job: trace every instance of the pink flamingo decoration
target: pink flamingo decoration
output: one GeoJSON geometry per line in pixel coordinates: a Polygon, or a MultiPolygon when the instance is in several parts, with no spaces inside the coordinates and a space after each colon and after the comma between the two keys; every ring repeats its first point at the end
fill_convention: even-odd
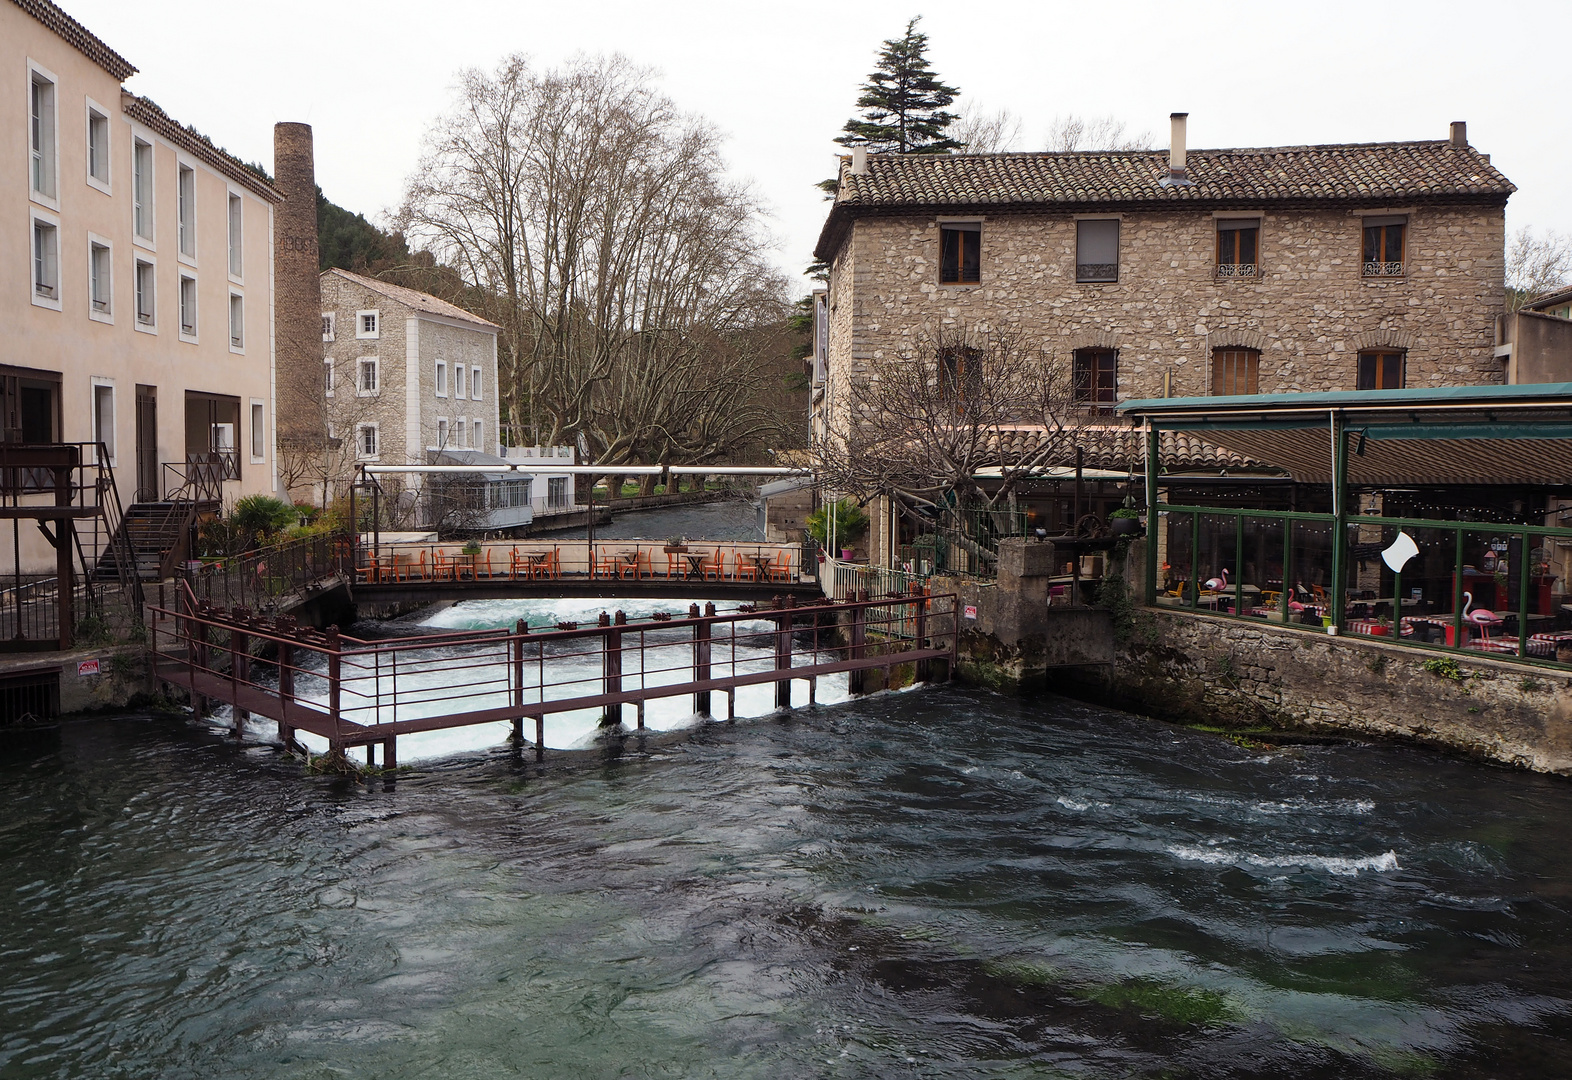
{"type": "Polygon", "coordinates": [[[1463,620],[1478,628],[1482,639],[1489,640],[1489,628],[1500,624],[1504,621],[1500,616],[1488,609],[1481,609],[1470,610],[1473,600],[1471,592],[1464,591],[1465,605],[1462,616],[1463,620]]]}
{"type": "Polygon", "coordinates": [[[1227,588],[1229,583],[1228,580],[1229,570],[1225,567],[1221,572],[1221,576],[1208,579],[1204,584],[1204,589],[1208,591],[1221,591],[1227,588]]]}

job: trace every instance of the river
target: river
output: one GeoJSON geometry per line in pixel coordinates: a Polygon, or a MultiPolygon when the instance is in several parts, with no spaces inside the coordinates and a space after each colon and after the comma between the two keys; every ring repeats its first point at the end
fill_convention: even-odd
{"type": "Polygon", "coordinates": [[[1572,786],[1390,744],[1261,749],[1046,695],[1026,702],[962,688],[932,688],[873,697],[532,762],[499,747],[426,762],[389,785],[302,774],[299,762],[179,717],[124,717],[66,723],[58,744],[0,758],[0,1016],[0,1077],[1129,1077],[1543,1077],[1567,1072],[1572,854],[1564,839],[1572,786]]]}

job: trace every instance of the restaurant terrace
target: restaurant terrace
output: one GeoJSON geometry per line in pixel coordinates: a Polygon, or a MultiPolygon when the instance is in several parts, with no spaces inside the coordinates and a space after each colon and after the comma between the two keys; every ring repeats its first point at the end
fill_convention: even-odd
{"type": "Polygon", "coordinates": [[[1566,588],[1572,564],[1572,530],[1561,526],[1572,514],[1572,383],[1129,400],[1117,411],[1145,432],[1147,537],[1144,585],[1145,603],[1252,620],[1314,627],[1327,633],[1389,637],[1407,644],[1491,653],[1528,662],[1572,664],[1572,603],[1566,588]],[[1279,473],[1278,483],[1205,490],[1190,485],[1163,467],[1163,435],[1185,431],[1279,473]]]}

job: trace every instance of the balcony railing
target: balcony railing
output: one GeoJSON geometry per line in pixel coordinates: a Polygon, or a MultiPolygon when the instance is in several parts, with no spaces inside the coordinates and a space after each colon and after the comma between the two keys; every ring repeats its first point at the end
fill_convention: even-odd
{"type": "Polygon", "coordinates": [[[1397,277],[1403,275],[1405,264],[1400,261],[1365,261],[1363,265],[1363,277],[1397,277]]]}
{"type": "Polygon", "coordinates": [[[1217,266],[1216,276],[1220,279],[1256,278],[1258,274],[1258,267],[1256,263],[1222,263],[1217,266]]]}

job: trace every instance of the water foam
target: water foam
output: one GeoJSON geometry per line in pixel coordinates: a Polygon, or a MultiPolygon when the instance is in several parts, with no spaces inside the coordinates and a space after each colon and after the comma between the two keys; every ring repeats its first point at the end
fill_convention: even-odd
{"type": "Polygon", "coordinates": [[[1170,845],[1165,850],[1178,859],[1214,865],[1234,865],[1264,867],[1293,867],[1323,871],[1338,876],[1357,876],[1361,871],[1387,872],[1401,869],[1395,850],[1372,856],[1331,856],[1311,854],[1262,855],[1246,852],[1235,852],[1220,848],[1202,848],[1186,845],[1170,845]]]}

